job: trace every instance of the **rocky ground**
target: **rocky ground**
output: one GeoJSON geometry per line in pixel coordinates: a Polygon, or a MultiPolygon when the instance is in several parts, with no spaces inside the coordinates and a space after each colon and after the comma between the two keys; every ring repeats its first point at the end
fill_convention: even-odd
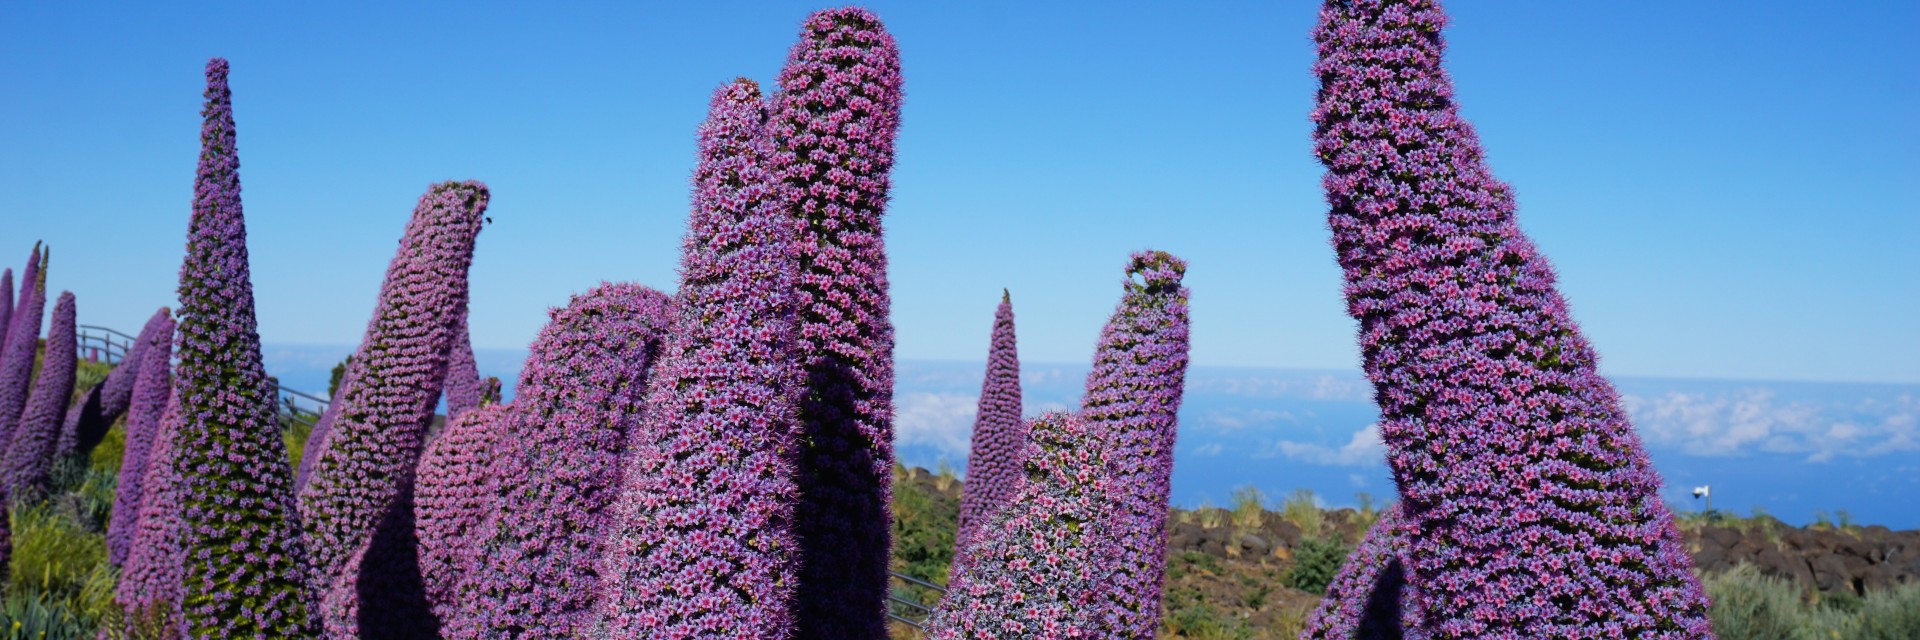
{"type": "MultiPolygon", "coordinates": [[[[1169,521],[1168,569],[1163,608],[1165,637],[1250,640],[1294,638],[1319,599],[1326,578],[1374,520],[1375,510],[1310,508],[1311,498],[1300,493],[1274,504],[1255,494],[1242,494],[1232,508],[1175,509],[1169,521]]],[[[1811,592],[1860,594],[1897,585],[1920,584],[1920,530],[1894,531],[1882,526],[1841,526],[1792,527],[1767,516],[1751,518],[1687,515],[1680,524],[1697,566],[1705,573],[1722,572],[1739,563],[1752,563],[1765,574],[1791,579],[1811,592]]],[[[943,585],[962,483],[952,475],[915,468],[896,472],[896,570],[943,585]]],[[[938,597],[928,590],[902,590],[906,594],[929,603],[938,597]]],[[[903,628],[897,637],[915,637],[903,628]]]]}

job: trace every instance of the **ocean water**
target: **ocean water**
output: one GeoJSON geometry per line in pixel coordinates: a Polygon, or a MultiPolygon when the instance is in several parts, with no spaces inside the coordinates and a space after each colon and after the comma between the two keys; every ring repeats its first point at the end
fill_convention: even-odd
{"type": "MultiPolygon", "coordinates": [[[[1920,527],[1920,385],[1713,380],[1624,377],[1613,380],[1665,484],[1661,495],[1678,511],[1698,510],[1706,505],[1691,495],[1694,486],[1710,485],[1715,508],[1746,515],[1759,508],[1792,524],[1810,524],[1819,513],[1902,529],[1920,527]]],[[[1379,503],[1391,502],[1395,490],[1374,425],[1379,418],[1368,384],[1358,371],[1193,366],[1180,415],[1172,500],[1180,506],[1227,505],[1238,488],[1253,486],[1274,502],[1299,489],[1311,490],[1326,506],[1355,505],[1363,492],[1379,503]]],[[[906,360],[896,363],[896,459],[905,464],[933,469],[944,463],[963,472],[984,362],[906,360]]],[[[345,345],[268,345],[263,349],[267,368],[286,387],[323,396],[331,367],[352,350],[345,345]]],[[[1026,414],[1077,407],[1088,367],[1048,363],[1023,363],[1023,395],[1026,414]]],[[[526,351],[481,349],[475,355],[483,376],[500,376],[509,399],[526,351]]]]}

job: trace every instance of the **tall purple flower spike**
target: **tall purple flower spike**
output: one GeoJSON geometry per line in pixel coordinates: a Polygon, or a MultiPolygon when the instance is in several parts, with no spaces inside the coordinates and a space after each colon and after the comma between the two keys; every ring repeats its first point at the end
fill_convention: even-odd
{"type": "Polygon", "coordinates": [[[3,471],[7,495],[16,504],[45,497],[66,409],[73,395],[77,366],[76,318],[75,299],[71,292],[62,292],[54,307],[40,372],[33,385],[32,392],[21,419],[5,453],[3,471]]]}
{"type": "Polygon", "coordinates": [[[39,345],[40,329],[45,307],[45,281],[41,248],[37,242],[21,285],[20,304],[15,308],[5,344],[0,346],[0,451],[6,450],[22,417],[28,398],[35,355],[39,345]]]}
{"type": "Polygon", "coordinates": [[[1121,637],[1102,634],[1100,589],[1107,519],[1102,512],[1111,490],[1109,472],[1114,465],[1098,425],[1073,414],[1052,412],[1030,422],[1021,482],[1010,500],[988,525],[974,529],[967,542],[973,558],[963,574],[956,576],[928,622],[929,637],[938,640],[1060,639],[1121,637]]]}
{"type": "Polygon", "coordinates": [[[639,284],[603,284],[574,298],[567,307],[557,310],[534,343],[509,410],[509,430],[518,446],[506,454],[524,472],[499,478],[500,502],[490,511],[476,535],[475,565],[466,572],[462,610],[442,627],[447,638],[573,638],[590,621],[604,538],[614,525],[611,508],[620,490],[623,458],[632,432],[643,418],[643,402],[649,371],[662,347],[673,312],[669,297],[639,284]]]}
{"type": "Polygon", "coordinates": [[[769,130],[777,146],[770,166],[786,188],[802,227],[798,236],[800,338],[810,391],[801,402],[803,432],[798,461],[802,494],[796,517],[800,562],[796,637],[802,640],[835,640],[884,637],[891,520],[893,342],[882,221],[889,190],[902,93],[898,50],[878,18],[862,8],[822,10],[809,16],[781,74],[769,130]]]}
{"type": "Polygon", "coordinates": [[[187,559],[181,542],[182,524],[179,501],[183,498],[181,474],[178,467],[180,450],[176,445],[183,422],[176,394],[163,403],[163,409],[153,431],[131,547],[116,587],[115,600],[132,621],[146,621],[161,628],[181,628],[177,637],[187,637],[182,618],[183,567],[187,559]]]}
{"type": "Polygon", "coordinates": [[[461,603],[460,587],[467,570],[473,563],[476,529],[498,501],[498,478],[524,471],[519,465],[510,463],[507,413],[505,405],[486,405],[457,415],[428,444],[418,467],[414,509],[418,532],[420,562],[428,601],[439,620],[452,619],[461,603]]]}
{"type": "MultiPolygon", "coordinates": [[[[315,592],[343,584],[344,574],[363,566],[378,573],[396,573],[400,568],[371,562],[356,565],[348,558],[369,541],[384,519],[403,524],[390,516],[410,485],[444,383],[459,310],[466,305],[468,269],[490,196],[484,184],[468,181],[435,184],[421,197],[390,264],[363,341],[350,363],[340,395],[328,407],[335,414],[308,481],[298,493],[315,592]]],[[[381,610],[387,604],[424,603],[419,576],[360,575],[346,582],[377,597],[354,608],[362,617],[398,616],[381,610]],[[403,594],[386,591],[407,588],[417,593],[403,594]]],[[[323,606],[322,618],[329,629],[345,628],[344,611],[323,606]]],[[[379,559],[389,551],[373,548],[366,555],[379,559]]],[[[398,538],[411,538],[411,533],[395,532],[398,538]]]]}
{"type": "Polygon", "coordinates": [[[1157,632],[1164,575],[1167,513],[1178,412],[1182,399],[1189,352],[1188,291],[1181,283],[1187,263],[1167,252],[1151,251],[1131,255],[1121,301],[1100,336],[1083,401],[1082,416],[1094,431],[1113,442],[1112,493],[1108,506],[1110,540],[1106,543],[1113,554],[1107,592],[1109,633],[1115,638],[1153,638],[1157,632]]]}
{"type": "Polygon", "coordinates": [[[140,372],[146,361],[142,355],[152,342],[155,333],[163,327],[170,329],[175,325],[170,310],[163,306],[151,316],[122,359],[102,383],[101,417],[110,422],[129,409],[134,388],[140,372]]]}
{"type": "Polygon", "coordinates": [[[1459,116],[1450,79],[1442,68],[1444,14],[1435,0],[1336,0],[1326,3],[1312,37],[1318,45],[1315,153],[1328,170],[1325,180],[1334,249],[1345,274],[1349,313],[1359,321],[1364,365],[1382,412],[1382,434],[1408,520],[1407,579],[1420,587],[1423,630],[1437,637],[1710,638],[1707,605],[1668,510],[1656,494],[1660,482],[1610,383],[1597,373],[1597,355],[1580,333],[1556,285],[1553,270],[1516,224],[1513,191],[1493,176],[1471,126],[1459,116]]]}
{"type": "Polygon", "coordinates": [[[180,416],[177,447],[184,559],[182,612],[191,635],[202,637],[305,637],[310,634],[303,548],[296,524],[285,450],[262,365],[249,270],[227,62],[216,57],[208,62],[202,141],[187,248],[180,274],[176,381],[180,416]]]}
{"type": "Polygon", "coordinates": [[[466,411],[480,406],[484,389],[478,372],[468,326],[468,308],[464,304],[459,313],[449,356],[449,362],[445,382],[446,415],[450,421],[466,411]]]}
{"type": "MultiPolygon", "coordinates": [[[[1021,456],[1026,440],[1020,372],[1013,313],[1009,293],[1003,290],[1003,299],[996,311],[985,374],[974,425],[958,522],[957,541],[970,539],[971,532],[987,524],[1013,493],[1024,474],[1021,456]]],[[[967,556],[966,548],[957,547],[950,577],[963,572],[967,556]]]]}
{"type": "Polygon", "coordinates": [[[160,418],[172,391],[170,363],[174,324],[169,311],[163,307],[159,323],[148,323],[147,344],[135,347],[144,361],[137,364],[141,372],[132,389],[132,400],[125,426],[126,444],[107,533],[107,540],[110,562],[117,567],[124,567],[136,532],[150,466],[160,418]]]}
{"type": "Polygon", "coordinates": [[[1415,627],[1419,616],[1411,608],[1417,599],[1412,586],[1407,584],[1401,555],[1407,546],[1402,533],[1405,523],[1397,503],[1381,515],[1335,576],[1300,636],[1300,640],[1398,640],[1424,637],[1415,627]]]}
{"type": "Polygon", "coordinates": [[[760,91],[751,80],[739,79],[717,90],[700,133],[692,209],[683,246],[680,289],[672,335],[650,382],[644,419],[631,439],[623,489],[615,509],[617,518],[602,565],[593,637],[644,639],[709,637],[791,639],[797,563],[792,517],[799,494],[792,455],[798,436],[797,401],[805,376],[797,356],[794,285],[797,268],[789,250],[796,225],[764,163],[769,150],[760,91]]]}

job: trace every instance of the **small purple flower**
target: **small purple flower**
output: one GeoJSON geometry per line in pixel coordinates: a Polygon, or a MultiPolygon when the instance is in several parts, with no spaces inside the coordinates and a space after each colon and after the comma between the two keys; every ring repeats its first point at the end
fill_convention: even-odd
{"type": "Polygon", "coordinates": [[[163,629],[181,627],[180,637],[187,637],[182,623],[183,567],[186,559],[180,538],[182,531],[180,500],[183,496],[176,443],[183,420],[176,395],[163,401],[163,410],[154,426],[134,525],[133,540],[116,587],[115,601],[126,613],[130,622],[146,622],[163,629]]]}
{"type": "Polygon", "coordinates": [[[445,382],[446,415],[450,421],[468,410],[478,407],[482,403],[485,390],[478,372],[468,326],[467,308],[463,305],[456,322],[445,382]]]}

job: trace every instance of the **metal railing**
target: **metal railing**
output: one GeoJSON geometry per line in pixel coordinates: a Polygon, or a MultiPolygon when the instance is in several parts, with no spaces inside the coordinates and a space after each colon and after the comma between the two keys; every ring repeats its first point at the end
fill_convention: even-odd
{"type": "Polygon", "coordinates": [[[92,325],[77,325],[76,336],[79,352],[82,356],[92,360],[105,362],[111,364],[118,364],[130,351],[136,338],[108,327],[92,325]]]}
{"type": "Polygon", "coordinates": [[[314,425],[330,404],[329,400],[314,395],[280,386],[278,392],[277,405],[281,412],[289,421],[303,423],[309,426],[314,425]]]}
{"type": "MultiPolygon", "coordinates": [[[[922,633],[926,632],[925,625],[933,611],[929,605],[915,600],[899,590],[889,589],[887,617],[922,633]]],[[[927,589],[943,596],[947,593],[946,589],[932,583],[896,572],[888,571],[891,578],[911,586],[927,589]]]]}

